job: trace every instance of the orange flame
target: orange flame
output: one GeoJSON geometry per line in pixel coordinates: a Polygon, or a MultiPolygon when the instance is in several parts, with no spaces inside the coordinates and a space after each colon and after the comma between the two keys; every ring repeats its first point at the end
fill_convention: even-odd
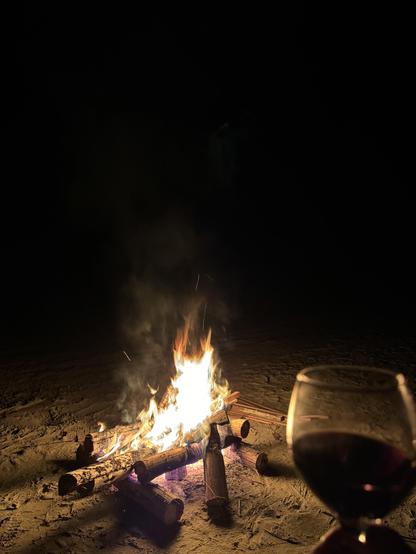
{"type": "MultiPolygon", "coordinates": [[[[196,344],[192,344],[190,329],[190,321],[188,318],[182,330],[178,331],[173,351],[173,355],[176,373],[168,390],[168,399],[160,409],[155,399],[156,390],[149,389],[152,394],[147,408],[142,411],[137,418],[141,423],[140,429],[127,448],[138,449],[144,445],[163,450],[175,444],[179,445],[185,442],[184,436],[194,430],[211,415],[223,407],[225,397],[230,393],[228,383],[221,379],[219,368],[214,359],[214,351],[211,341],[211,332],[196,344]]],[[[121,436],[114,438],[111,450],[99,459],[103,459],[122,447],[121,436]]]]}
{"type": "Polygon", "coordinates": [[[211,344],[211,332],[197,344],[192,343],[190,330],[190,322],[188,318],[182,330],[178,331],[173,351],[173,355],[176,373],[167,392],[167,397],[160,409],[155,398],[157,391],[148,386],[151,396],[147,408],[141,411],[137,419],[141,423],[140,428],[136,435],[126,445],[124,434],[116,434],[113,439],[108,451],[97,460],[103,460],[117,451],[136,450],[143,446],[151,447],[161,451],[175,444],[184,444],[186,435],[193,431],[211,415],[223,407],[225,398],[230,393],[227,381],[221,378],[218,366],[214,359],[214,350],[211,344]]]}
{"type": "MultiPolygon", "coordinates": [[[[224,381],[221,385],[218,367],[214,360],[214,350],[211,344],[211,330],[201,342],[197,349],[190,339],[190,323],[188,319],[183,329],[177,333],[173,354],[176,371],[176,375],[172,380],[167,405],[159,410],[154,397],[151,398],[148,409],[141,412],[139,419],[147,425],[150,419],[153,424],[148,432],[142,435],[142,439],[149,442],[157,448],[163,450],[175,444],[183,444],[185,435],[193,430],[208,417],[223,407],[223,400],[229,393],[228,383],[224,381]]],[[[138,446],[138,442],[134,446],[138,446]]]]}

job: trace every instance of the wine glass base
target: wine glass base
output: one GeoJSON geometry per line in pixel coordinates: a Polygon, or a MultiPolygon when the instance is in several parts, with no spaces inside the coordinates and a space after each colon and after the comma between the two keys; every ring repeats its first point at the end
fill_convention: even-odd
{"type": "Polygon", "coordinates": [[[339,527],[331,531],[321,539],[320,544],[313,550],[313,554],[414,554],[413,550],[408,546],[398,533],[382,525],[370,525],[361,536],[351,529],[343,527],[339,527]]]}

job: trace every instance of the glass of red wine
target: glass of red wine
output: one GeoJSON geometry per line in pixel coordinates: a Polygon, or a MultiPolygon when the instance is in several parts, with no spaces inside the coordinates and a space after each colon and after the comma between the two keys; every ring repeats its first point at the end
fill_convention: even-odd
{"type": "Polygon", "coordinates": [[[287,442],[292,451],[294,462],[304,480],[315,494],[336,514],[341,525],[335,532],[329,534],[316,549],[316,553],[337,552],[337,543],[340,552],[411,552],[397,534],[380,525],[381,519],[402,501],[415,483],[416,437],[416,415],[413,399],[403,375],[385,369],[340,365],[308,367],[298,373],[290,402],[287,426],[287,442]]]}

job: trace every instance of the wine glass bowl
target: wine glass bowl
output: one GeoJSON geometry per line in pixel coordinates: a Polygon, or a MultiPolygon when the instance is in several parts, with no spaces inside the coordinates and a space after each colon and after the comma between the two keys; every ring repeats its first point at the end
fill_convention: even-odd
{"type": "Polygon", "coordinates": [[[287,426],[287,442],[292,451],[294,462],[302,477],[316,495],[338,515],[342,525],[353,527],[362,538],[364,520],[379,520],[399,504],[411,489],[415,481],[415,448],[416,426],[413,400],[403,375],[388,370],[358,366],[333,365],[306,368],[298,374],[290,402],[287,426]]]}

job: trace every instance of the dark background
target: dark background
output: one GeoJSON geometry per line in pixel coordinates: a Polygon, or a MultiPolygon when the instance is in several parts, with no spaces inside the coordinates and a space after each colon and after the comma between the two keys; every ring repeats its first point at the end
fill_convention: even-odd
{"type": "Polygon", "coordinates": [[[348,5],[333,7],[294,3],[287,9],[236,8],[231,12],[207,7],[205,12],[170,10],[153,15],[133,6],[122,8],[26,8],[8,20],[3,64],[6,134],[1,207],[3,340],[46,337],[50,340],[99,332],[110,335],[119,328],[126,287],[132,277],[152,284],[152,293],[193,290],[199,273],[201,286],[212,289],[228,308],[229,320],[256,323],[281,315],[326,314],[335,319],[383,318],[397,325],[413,325],[415,307],[413,169],[413,64],[409,14],[394,5],[386,9],[348,5]]]}

